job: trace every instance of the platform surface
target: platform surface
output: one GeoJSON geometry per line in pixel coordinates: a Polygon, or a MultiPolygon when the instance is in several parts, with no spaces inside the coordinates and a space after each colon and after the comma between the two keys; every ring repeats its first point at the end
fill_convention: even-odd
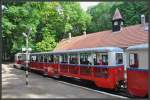
{"type": "Polygon", "coordinates": [[[40,75],[33,73],[30,72],[29,75],[29,86],[26,86],[25,83],[25,71],[18,69],[12,67],[12,64],[2,64],[2,98],[117,98],[119,97],[108,95],[103,93],[99,93],[82,88],[62,83],[57,80],[50,78],[44,77],[41,75],[40,75]]]}

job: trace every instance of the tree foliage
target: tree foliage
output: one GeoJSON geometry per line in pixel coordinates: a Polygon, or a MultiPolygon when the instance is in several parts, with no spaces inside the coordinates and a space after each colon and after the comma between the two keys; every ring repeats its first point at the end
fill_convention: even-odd
{"type": "Polygon", "coordinates": [[[116,8],[119,8],[121,14],[122,14],[124,21],[125,21],[124,26],[134,25],[135,24],[139,24],[141,20],[139,19],[141,19],[141,15],[144,14],[146,17],[146,21],[148,21],[148,6],[147,2],[131,2],[133,3],[129,2],[124,2],[119,4],[113,5],[113,6],[110,11],[111,15],[112,16],[113,16],[113,12],[114,12],[116,8]]]}
{"type": "Polygon", "coordinates": [[[88,27],[88,33],[100,31],[107,30],[112,28],[112,18],[116,9],[117,8],[118,8],[120,12],[123,17],[125,24],[124,22],[124,26],[134,25],[135,24],[139,24],[140,22],[140,17],[143,13],[146,17],[147,20],[148,18],[148,6],[147,2],[143,2],[145,1],[141,2],[106,2],[100,3],[97,5],[93,7],[88,9],[87,12],[88,13],[92,16],[91,22],[89,26],[88,27]]]}
{"type": "Polygon", "coordinates": [[[88,27],[88,31],[87,29],[88,33],[102,31],[108,29],[112,28],[111,27],[111,19],[110,10],[112,6],[112,4],[105,2],[101,3],[99,3],[99,4],[87,10],[87,14],[88,12],[92,17],[90,25],[88,27]]]}
{"type": "Polygon", "coordinates": [[[10,42],[11,43],[7,44],[9,48],[7,49],[12,53],[13,53],[21,51],[21,47],[25,47],[25,39],[22,34],[23,32],[27,32],[31,26],[32,32],[29,39],[29,47],[31,47],[33,51],[50,51],[54,49],[59,41],[63,38],[68,36],[68,32],[70,32],[75,36],[81,34],[82,29],[86,29],[88,23],[89,25],[90,21],[90,15],[89,15],[81,9],[80,4],[76,2],[24,2],[22,3],[13,3],[5,4],[7,8],[8,9],[4,10],[2,22],[3,34],[10,42]],[[63,10],[63,16],[59,14],[59,13],[56,8],[56,7],[61,6],[63,10]],[[67,20],[66,16],[68,16],[67,20]]]}

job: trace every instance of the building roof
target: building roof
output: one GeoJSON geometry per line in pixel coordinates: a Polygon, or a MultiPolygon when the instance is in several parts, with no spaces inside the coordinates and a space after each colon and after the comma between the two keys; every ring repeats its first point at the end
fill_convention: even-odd
{"type": "Polygon", "coordinates": [[[118,8],[116,8],[116,10],[112,20],[121,19],[123,19],[118,8]]]}
{"type": "Polygon", "coordinates": [[[121,31],[113,32],[110,30],[99,32],[89,34],[85,35],[84,35],[73,37],[70,39],[64,39],[61,41],[60,42],[54,50],[55,51],[64,50],[79,49],[84,48],[88,48],[105,47],[115,47],[126,48],[133,45],[139,44],[148,43],[148,31],[144,31],[144,27],[140,24],[136,25],[134,25],[122,28],[121,31]]]}

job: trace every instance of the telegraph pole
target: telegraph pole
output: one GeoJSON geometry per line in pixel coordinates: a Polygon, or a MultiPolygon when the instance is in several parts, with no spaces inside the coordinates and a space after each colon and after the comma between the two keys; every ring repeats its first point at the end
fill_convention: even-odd
{"type": "Polygon", "coordinates": [[[28,69],[29,59],[29,53],[28,49],[30,48],[28,48],[29,40],[28,42],[29,36],[30,34],[32,29],[30,28],[28,33],[23,33],[23,34],[26,39],[26,71],[25,69],[26,75],[26,86],[28,86],[28,80],[29,82],[28,77],[28,73],[29,75],[28,71],[29,67],[28,69]]]}
{"type": "Polygon", "coordinates": [[[26,85],[28,85],[28,63],[29,59],[27,58],[29,58],[28,55],[28,35],[26,38],[26,85]]]}

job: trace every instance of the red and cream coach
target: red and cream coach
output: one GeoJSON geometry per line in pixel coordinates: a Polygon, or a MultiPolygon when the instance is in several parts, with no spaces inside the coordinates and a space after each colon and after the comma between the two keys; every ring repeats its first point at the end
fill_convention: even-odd
{"type": "Polygon", "coordinates": [[[127,85],[129,93],[135,96],[138,96],[143,97],[148,95],[148,74],[149,76],[148,71],[148,44],[141,44],[137,45],[131,46],[127,48],[127,64],[128,68],[127,69],[127,85]]]}
{"type": "Polygon", "coordinates": [[[123,51],[121,48],[113,47],[102,47],[100,48],[90,48],[78,49],[62,51],[53,52],[41,53],[31,53],[30,55],[31,59],[30,64],[30,69],[38,70],[51,77],[56,76],[65,76],[87,80],[94,81],[97,86],[100,87],[104,88],[115,89],[124,82],[124,75],[123,56],[123,51]]]}
{"type": "Polygon", "coordinates": [[[25,67],[26,55],[25,53],[18,53],[16,54],[15,55],[15,62],[14,67],[20,68],[24,68],[25,67]]]}
{"type": "Polygon", "coordinates": [[[58,73],[59,60],[57,54],[58,56],[58,53],[46,52],[41,52],[39,53],[31,53],[30,56],[30,61],[29,66],[31,70],[35,70],[40,72],[44,75],[52,76],[56,76],[58,73]]]}

